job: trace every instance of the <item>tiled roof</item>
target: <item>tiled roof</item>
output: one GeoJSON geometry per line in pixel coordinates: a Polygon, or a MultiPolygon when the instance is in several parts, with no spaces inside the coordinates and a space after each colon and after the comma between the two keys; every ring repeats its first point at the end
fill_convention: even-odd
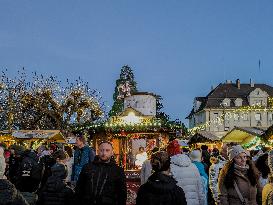
{"type": "Polygon", "coordinates": [[[235,105],[234,100],[238,98],[242,98],[242,106],[247,106],[249,105],[248,98],[249,94],[257,88],[259,88],[264,91],[266,91],[269,96],[273,97],[273,87],[270,86],[265,84],[254,84],[254,88],[253,86],[252,88],[250,84],[240,84],[240,89],[237,87],[235,83],[227,83],[223,84],[221,83],[214,89],[205,97],[196,97],[195,99],[201,102],[199,109],[194,112],[194,110],[192,110],[190,114],[186,117],[189,118],[194,114],[204,109],[205,108],[220,108],[221,106],[222,101],[226,98],[232,99],[231,100],[230,107],[235,107],[235,105]]]}

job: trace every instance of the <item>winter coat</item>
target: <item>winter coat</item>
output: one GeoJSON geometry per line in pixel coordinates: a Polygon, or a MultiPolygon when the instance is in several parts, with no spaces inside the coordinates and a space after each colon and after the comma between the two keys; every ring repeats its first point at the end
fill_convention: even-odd
{"type": "Polygon", "coordinates": [[[65,178],[67,174],[65,171],[66,168],[61,164],[57,164],[52,167],[52,176],[49,177],[45,185],[42,189],[40,195],[38,204],[41,205],[67,205],[72,204],[73,200],[74,191],[65,183],[65,178]]]}
{"type": "Polygon", "coordinates": [[[145,160],[143,164],[142,163],[142,167],[140,173],[141,185],[147,182],[148,178],[151,176],[152,170],[152,166],[150,160],[145,160]]]}
{"type": "Polygon", "coordinates": [[[80,149],[79,148],[75,150],[74,157],[74,163],[72,169],[72,175],[71,180],[73,181],[77,181],[83,167],[85,165],[93,161],[95,156],[95,151],[87,145],[80,149]]]}
{"type": "Polygon", "coordinates": [[[123,169],[117,166],[113,158],[110,162],[106,162],[100,161],[97,156],[93,162],[88,164],[84,166],[77,182],[76,189],[76,198],[77,204],[82,205],[117,205],[125,205],[127,196],[126,184],[126,180],[125,175],[123,169]]]}
{"type": "Polygon", "coordinates": [[[193,164],[195,164],[198,169],[199,172],[201,176],[203,176],[208,182],[208,176],[205,170],[205,167],[203,163],[202,162],[194,161],[193,160],[193,164]]]}
{"type": "MultiPolygon", "coordinates": [[[[247,205],[257,205],[257,199],[259,199],[261,193],[261,189],[259,185],[253,186],[251,185],[247,175],[248,168],[243,168],[236,165],[235,166],[235,172],[234,170],[235,177],[234,181],[235,180],[242,195],[245,199],[247,205]]],[[[226,168],[225,166],[221,171],[219,176],[218,191],[219,195],[218,195],[220,203],[218,204],[223,205],[240,205],[242,204],[240,199],[234,187],[235,186],[233,186],[229,188],[226,187],[224,181],[224,171],[226,168]]]]}
{"type": "Polygon", "coordinates": [[[185,193],[186,199],[188,204],[191,205],[204,205],[205,196],[203,190],[202,184],[201,177],[198,170],[194,164],[193,164],[188,156],[184,154],[179,154],[171,157],[171,164],[170,166],[171,172],[174,178],[177,182],[177,185],[182,188],[185,193]]]}
{"type": "Polygon", "coordinates": [[[18,175],[16,176],[18,177],[15,184],[17,189],[21,191],[22,192],[35,192],[39,188],[43,173],[43,168],[42,164],[39,164],[39,159],[37,155],[34,151],[28,150],[26,151],[25,151],[21,162],[20,162],[18,175]]]}
{"type": "Polygon", "coordinates": [[[0,149],[0,178],[3,178],[5,173],[6,168],[6,164],[4,156],[4,150],[1,146],[0,149]]]}
{"type": "Polygon", "coordinates": [[[220,171],[223,167],[225,163],[225,161],[221,161],[221,160],[216,163],[212,163],[212,164],[209,170],[209,186],[214,200],[217,201],[218,201],[218,179],[220,171]]]}
{"type": "Polygon", "coordinates": [[[149,177],[148,181],[139,188],[136,200],[136,205],[185,205],[187,204],[185,196],[183,189],[176,185],[176,181],[170,176],[160,173],[154,173],[149,177]]]}
{"type": "Polygon", "coordinates": [[[262,205],[273,205],[273,183],[269,183],[265,185],[262,192],[262,205]]]}
{"type": "Polygon", "coordinates": [[[29,205],[27,201],[26,201],[22,195],[15,187],[11,182],[5,179],[0,179],[0,205],[29,205]]]}

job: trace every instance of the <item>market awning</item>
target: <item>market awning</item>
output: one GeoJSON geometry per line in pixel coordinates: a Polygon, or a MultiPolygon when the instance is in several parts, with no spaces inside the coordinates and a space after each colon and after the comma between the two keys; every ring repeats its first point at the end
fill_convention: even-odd
{"type": "Polygon", "coordinates": [[[257,136],[261,136],[265,131],[265,130],[261,128],[257,128],[253,127],[252,128],[248,127],[234,127],[233,129],[224,136],[223,137],[221,140],[223,141],[221,142],[228,142],[226,143],[233,142],[243,144],[248,143],[252,140],[257,136]]]}
{"type": "Polygon", "coordinates": [[[188,144],[202,143],[209,142],[216,142],[221,140],[216,136],[210,132],[206,131],[200,131],[198,132],[192,136],[190,138],[188,142],[188,144]]]}
{"type": "Polygon", "coordinates": [[[12,134],[13,137],[18,140],[22,139],[23,140],[45,140],[59,142],[65,142],[64,136],[62,134],[60,130],[20,130],[18,131],[13,131],[12,134]]]}

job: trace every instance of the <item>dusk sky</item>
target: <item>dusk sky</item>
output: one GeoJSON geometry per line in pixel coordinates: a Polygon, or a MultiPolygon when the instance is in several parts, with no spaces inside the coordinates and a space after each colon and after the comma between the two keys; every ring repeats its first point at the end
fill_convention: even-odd
{"type": "Polygon", "coordinates": [[[102,0],[92,1],[49,0],[45,1],[0,0],[0,69],[8,69],[9,74],[14,76],[18,69],[25,67],[28,72],[36,71],[42,74],[52,74],[58,76],[62,80],[68,79],[73,80],[80,77],[89,82],[90,87],[100,91],[105,102],[111,107],[114,88],[122,66],[128,64],[134,71],[139,90],[156,93],[164,98],[163,102],[166,113],[170,115],[172,119],[178,118],[185,122],[185,118],[192,108],[193,100],[195,96],[205,96],[211,88],[228,79],[234,81],[238,78],[244,83],[248,83],[251,77],[256,83],[265,83],[273,85],[273,0],[213,0],[190,0],[118,0],[106,1],[102,0]],[[261,64],[259,69],[259,59],[261,64]]]}

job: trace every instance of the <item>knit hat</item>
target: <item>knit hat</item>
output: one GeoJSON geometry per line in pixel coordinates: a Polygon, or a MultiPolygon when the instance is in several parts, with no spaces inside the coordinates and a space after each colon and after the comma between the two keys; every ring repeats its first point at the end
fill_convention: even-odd
{"type": "Polygon", "coordinates": [[[270,171],[273,175],[273,150],[271,150],[268,154],[268,165],[270,169],[270,171]]]}
{"type": "Polygon", "coordinates": [[[230,161],[232,160],[237,156],[242,153],[246,153],[246,152],[242,147],[241,145],[235,145],[228,149],[228,157],[230,161]]]}
{"type": "Polygon", "coordinates": [[[200,163],[202,156],[202,155],[200,151],[201,150],[193,150],[190,155],[191,160],[194,161],[199,161],[200,163]]]}
{"type": "Polygon", "coordinates": [[[181,154],[181,149],[178,141],[176,140],[174,140],[170,142],[167,147],[167,151],[170,156],[175,156],[173,155],[181,154]]]}

